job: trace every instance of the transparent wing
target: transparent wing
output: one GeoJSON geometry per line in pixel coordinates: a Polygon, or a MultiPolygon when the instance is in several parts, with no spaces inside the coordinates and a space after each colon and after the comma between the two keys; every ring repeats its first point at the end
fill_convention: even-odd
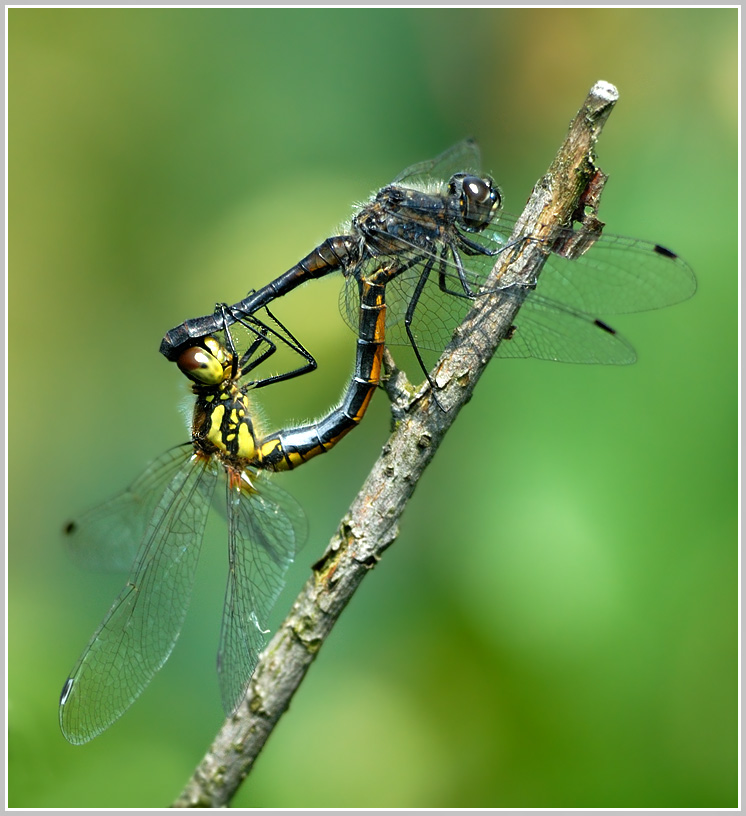
{"type": "Polygon", "coordinates": [[[262,474],[250,476],[256,491],[227,489],[228,530],[229,534],[229,572],[218,653],[218,672],[222,703],[226,714],[231,715],[243,698],[249,681],[267,639],[269,615],[284,585],[287,571],[306,537],[306,524],[303,512],[294,499],[262,474]]]}
{"type": "MultiPolygon", "coordinates": [[[[537,291],[545,301],[591,315],[609,315],[639,312],[665,307],[689,299],[696,290],[696,279],[689,265],[681,258],[657,244],[635,239],[604,233],[585,254],[572,261],[551,253],[541,274],[537,291]]],[[[506,238],[512,233],[517,217],[503,213],[494,227],[490,226],[483,237],[497,246],[504,246],[506,238]]],[[[470,269],[477,269],[472,263],[470,269]]]]}
{"type": "MultiPolygon", "coordinates": [[[[439,290],[437,274],[433,270],[420,296],[413,314],[411,329],[419,348],[441,352],[450,340],[454,329],[464,318],[473,305],[473,299],[439,290]]],[[[386,342],[393,345],[408,345],[410,341],[405,324],[406,314],[414,296],[418,278],[408,273],[393,279],[386,287],[386,342]]],[[[461,292],[460,285],[457,281],[450,281],[453,286],[452,292],[461,292]]],[[[419,264],[418,271],[422,268],[419,264]]]]}
{"type": "Polygon", "coordinates": [[[411,184],[448,181],[452,175],[458,172],[470,172],[477,173],[481,172],[481,157],[478,145],[472,138],[465,139],[449,148],[434,159],[419,162],[407,168],[395,178],[392,183],[399,184],[406,181],[411,184]]]}
{"type": "MultiPolygon", "coordinates": [[[[562,307],[532,292],[524,302],[515,320],[515,330],[511,340],[503,340],[496,355],[503,358],[534,358],[551,361],[596,364],[631,364],[637,359],[634,350],[628,342],[605,323],[589,315],[562,307]]],[[[411,328],[418,349],[442,351],[451,339],[455,326],[461,323],[474,304],[474,300],[443,293],[433,284],[426,287],[420,299],[411,328]]],[[[386,288],[387,319],[386,326],[386,343],[393,345],[410,345],[403,317],[412,294],[413,282],[409,279],[394,279],[386,288]]],[[[354,303],[351,286],[345,286],[345,308],[354,303]]],[[[500,291],[506,298],[511,296],[510,290],[500,291]]]]}
{"type": "Polygon", "coordinates": [[[191,450],[186,449],[178,453],[168,452],[148,469],[155,484],[165,484],[155,503],[129,580],[97,630],[65,684],[60,701],[60,725],[67,739],[76,745],[87,742],[107,728],[128,709],[169,656],[181,630],[190,598],[208,510],[217,475],[216,469],[192,458],[191,450]]]}
{"type": "MultiPolygon", "coordinates": [[[[603,235],[587,253],[573,260],[550,253],[534,292],[530,293],[516,319],[515,344],[503,343],[498,356],[528,356],[557,361],[609,364],[622,364],[635,361],[634,352],[628,342],[611,331],[598,316],[644,311],[663,307],[688,299],[696,289],[696,280],[692,271],[683,259],[655,244],[612,235],[603,235]]],[[[455,250],[449,249],[434,256],[413,247],[410,252],[419,254],[420,259],[387,285],[386,342],[393,345],[411,343],[405,325],[406,314],[411,311],[411,331],[419,348],[441,351],[473,303],[465,292],[488,294],[483,283],[497,260],[496,256],[460,254],[462,271],[455,262],[455,250]],[[431,270],[414,308],[412,304],[428,263],[432,259],[431,270]]],[[[501,212],[498,222],[476,238],[493,252],[507,249],[516,218],[501,212]]],[[[341,299],[341,310],[348,324],[356,332],[359,319],[359,299],[355,280],[347,277],[341,299]]],[[[366,263],[380,265],[391,260],[380,257],[366,263]]]]}
{"type": "Polygon", "coordinates": [[[525,358],[530,357],[543,360],[584,364],[605,364],[624,365],[636,362],[636,352],[629,342],[606,324],[585,314],[557,308],[554,304],[532,294],[523,304],[516,318],[512,337],[503,339],[495,355],[501,358],[525,358]]]}
{"type": "Polygon", "coordinates": [[[186,446],[179,446],[150,464],[142,474],[124,491],[103,504],[87,512],[79,518],[68,522],[63,529],[66,548],[76,563],[86,569],[102,572],[126,572],[131,568],[154,508],[161,497],[166,484],[183,463],[186,453],[186,446]]]}

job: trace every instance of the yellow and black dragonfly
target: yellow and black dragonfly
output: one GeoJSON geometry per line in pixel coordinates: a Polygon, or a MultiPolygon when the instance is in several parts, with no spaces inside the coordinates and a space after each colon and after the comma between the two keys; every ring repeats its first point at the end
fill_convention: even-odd
{"type": "Polygon", "coordinates": [[[131,568],[127,581],[66,681],[60,699],[60,724],[65,737],[74,744],[86,743],[107,728],[130,707],[170,655],[180,633],[190,599],[207,517],[218,483],[224,483],[228,539],[228,579],[221,628],[217,667],[224,711],[232,714],[242,699],[266,638],[269,614],[285,582],[286,572],[306,536],[305,516],[295,500],[271,480],[271,472],[289,470],[330,449],[361,421],[380,378],[385,319],[384,287],[372,277],[361,283],[358,344],[354,374],[341,403],[322,419],[303,426],[263,435],[254,424],[250,391],[305,370],[309,356],[283,326],[271,316],[276,328],[251,316],[237,321],[253,338],[239,355],[229,328],[200,339],[182,350],[176,362],[190,380],[195,398],[190,441],[159,456],[125,492],[66,526],[68,541],[77,559],[94,568],[131,568]],[[305,365],[287,374],[251,380],[255,367],[273,354],[279,341],[290,346],[306,359],[305,365]]]}
{"type": "MultiPolygon", "coordinates": [[[[327,239],[287,272],[227,309],[229,321],[248,315],[307,281],[341,270],[345,281],[339,306],[346,321],[356,332],[359,303],[358,283],[383,267],[388,270],[386,343],[411,345],[424,373],[428,374],[419,349],[442,351],[475,299],[489,292],[483,285],[499,254],[517,245],[511,238],[518,219],[502,210],[502,196],[492,177],[481,172],[479,149],[473,140],[464,140],[434,159],[409,167],[356,211],[345,233],[327,239]]],[[[561,232],[553,246],[546,248],[548,257],[540,278],[531,285],[510,340],[500,345],[496,355],[582,363],[627,364],[637,359],[633,347],[600,316],[646,311],[686,300],[696,289],[695,275],[683,259],[661,245],[612,235],[595,236],[589,251],[571,260],[551,250],[573,245],[577,234],[570,229],[561,232]]],[[[173,361],[194,338],[210,333],[227,318],[219,309],[215,314],[189,320],[166,333],[160,352],[173,361]]]]}

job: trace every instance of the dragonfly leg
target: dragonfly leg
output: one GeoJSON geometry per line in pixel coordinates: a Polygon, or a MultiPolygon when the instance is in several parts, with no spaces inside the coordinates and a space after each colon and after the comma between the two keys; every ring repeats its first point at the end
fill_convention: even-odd
{"type": "Polygon", "coordinates": [[[476,256],[474,255],[494,256],[503,251],[505,247],[499,247],[491,249],[468,238],[460,233],[456,233],[460,247],[467,255],[476,256]]]}
{"type": "Polygon", "coordinates": [[[461,258],[458,252],[451,245],[443,251],[440,258],[439,279],[439,287],[441,291],[452,296],[468,299],[475,299],[475,294],[468,282],[461,258]],[[447,269],[446,253],[449,248],[453,257],[455,265],[457,269],[462,291],[449,288],[447,282],[446,267],[447,269]]]}
{"type": "Polygon", "coordinates": [[[310,372],[317,368],[317,362],[311,354],[279,320],[265,305],[264,309],[269,317],[281,330],[283,334],[276,332],[265,324],[261,324],[275,335],[291,349],[304,359],[305,363],[295,369],[285,373],[268,377],[253,384],[255,388],[263,387],[269,384],[297,377],[310,372]]]}
{"type": "MultiPolygon", "coordinates": [[[[231,321],[225,320],[223,327],[227,347],[233,358],[233,379],[241,372],[240,376],[244,377],[277,351],[278,345],[271,337],[274,337],[305,359],[306,363],[293,370],[244,384],[244,387],[259,388],[271,383],[293,378],[317,368],[316,360],[268,308],[263,307],[267,314],[280,330],[276,330],[253,315],[238,318],[231,321]],[[239,358],[229,326],[232,322],[242,325],[248,331],[256,336],[248,348],[239,358]],[[263,345],[267,347],[256,357],[257,352],[263,345]]],[[[220,313],[224,315],[231,310],[225,304],[221,304],[220,313]]]]}
{"type": "Polygon", "coordinates": [[[431,378],[423,360],[411,327],[412,322],[415,310],[433,267],[435,258],[431,257],[426,263],[421,274],[406,310],[404,324],[410,343],[421,369],[424,374],[433,394],[433,398],[440,408],[445,411],[437,398],[435,384],[431,378]]]}

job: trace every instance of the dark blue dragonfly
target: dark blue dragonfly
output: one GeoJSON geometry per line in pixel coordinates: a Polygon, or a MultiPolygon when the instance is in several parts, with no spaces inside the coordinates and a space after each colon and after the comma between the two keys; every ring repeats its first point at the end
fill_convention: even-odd
{"type": "MultiPolygon", "coordinates": [[[[411,166],[359,208],[344,233],[326,240],[290,270],[228,309],[232,320],[248,315],[304,282],[340,270],[346,282],[341,297],[341,314],[355,331],[357,323],[360,284],[372,270],[388,268],[386,343],[411,345],[424,371],[420,348],[441,351],[475,300],[492,290],[484,285],[499,255],[510,247],[517,218],[502,210],[502,196],[492,177],[481,173],[479,149],[473,140],[464,140],[435,159],[411,166]]],[[[500,344],[497,357],[526,357],[578,363],[626,364],[636,361],[635,349],[601,317],[663,308],[691,297],[697,284],[690,266],[675,253],[655,243],[604,234],[595,239],[589,251],[572,260],[548,250],[548,261],[517,316],[510,341],[500,344]]],[[[160,351],[171,360],[194,338],[211,332],[224,315],[216,314],[189,320],[166,333],[160,351]]],[[[572,242],[576,234],[570,228],[558,235],[554,247],[572,242]]]]}

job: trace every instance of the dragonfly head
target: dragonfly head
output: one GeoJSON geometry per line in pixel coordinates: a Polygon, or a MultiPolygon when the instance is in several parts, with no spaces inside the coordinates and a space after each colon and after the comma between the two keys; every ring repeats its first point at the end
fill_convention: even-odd
{"type": "Polygon", "coordinates": [[[488,176],[482,177],[464,173],[458,173],[450,178],[448,197],[458,206],[459,218],[462,226],[469,232],[480,232],[491,223],[502,204],[502,200],[499,189],[492,178],[488,176]]]}
{"type": "Polygon", "coordinates": [[[190,380],[201,386],[218,386],[232,375],[232,368],[233,356],[216,338],[210,335],[200,339],[199,344],[188,348],[181,353],[176,361],[179,368],[190,380]]]}

